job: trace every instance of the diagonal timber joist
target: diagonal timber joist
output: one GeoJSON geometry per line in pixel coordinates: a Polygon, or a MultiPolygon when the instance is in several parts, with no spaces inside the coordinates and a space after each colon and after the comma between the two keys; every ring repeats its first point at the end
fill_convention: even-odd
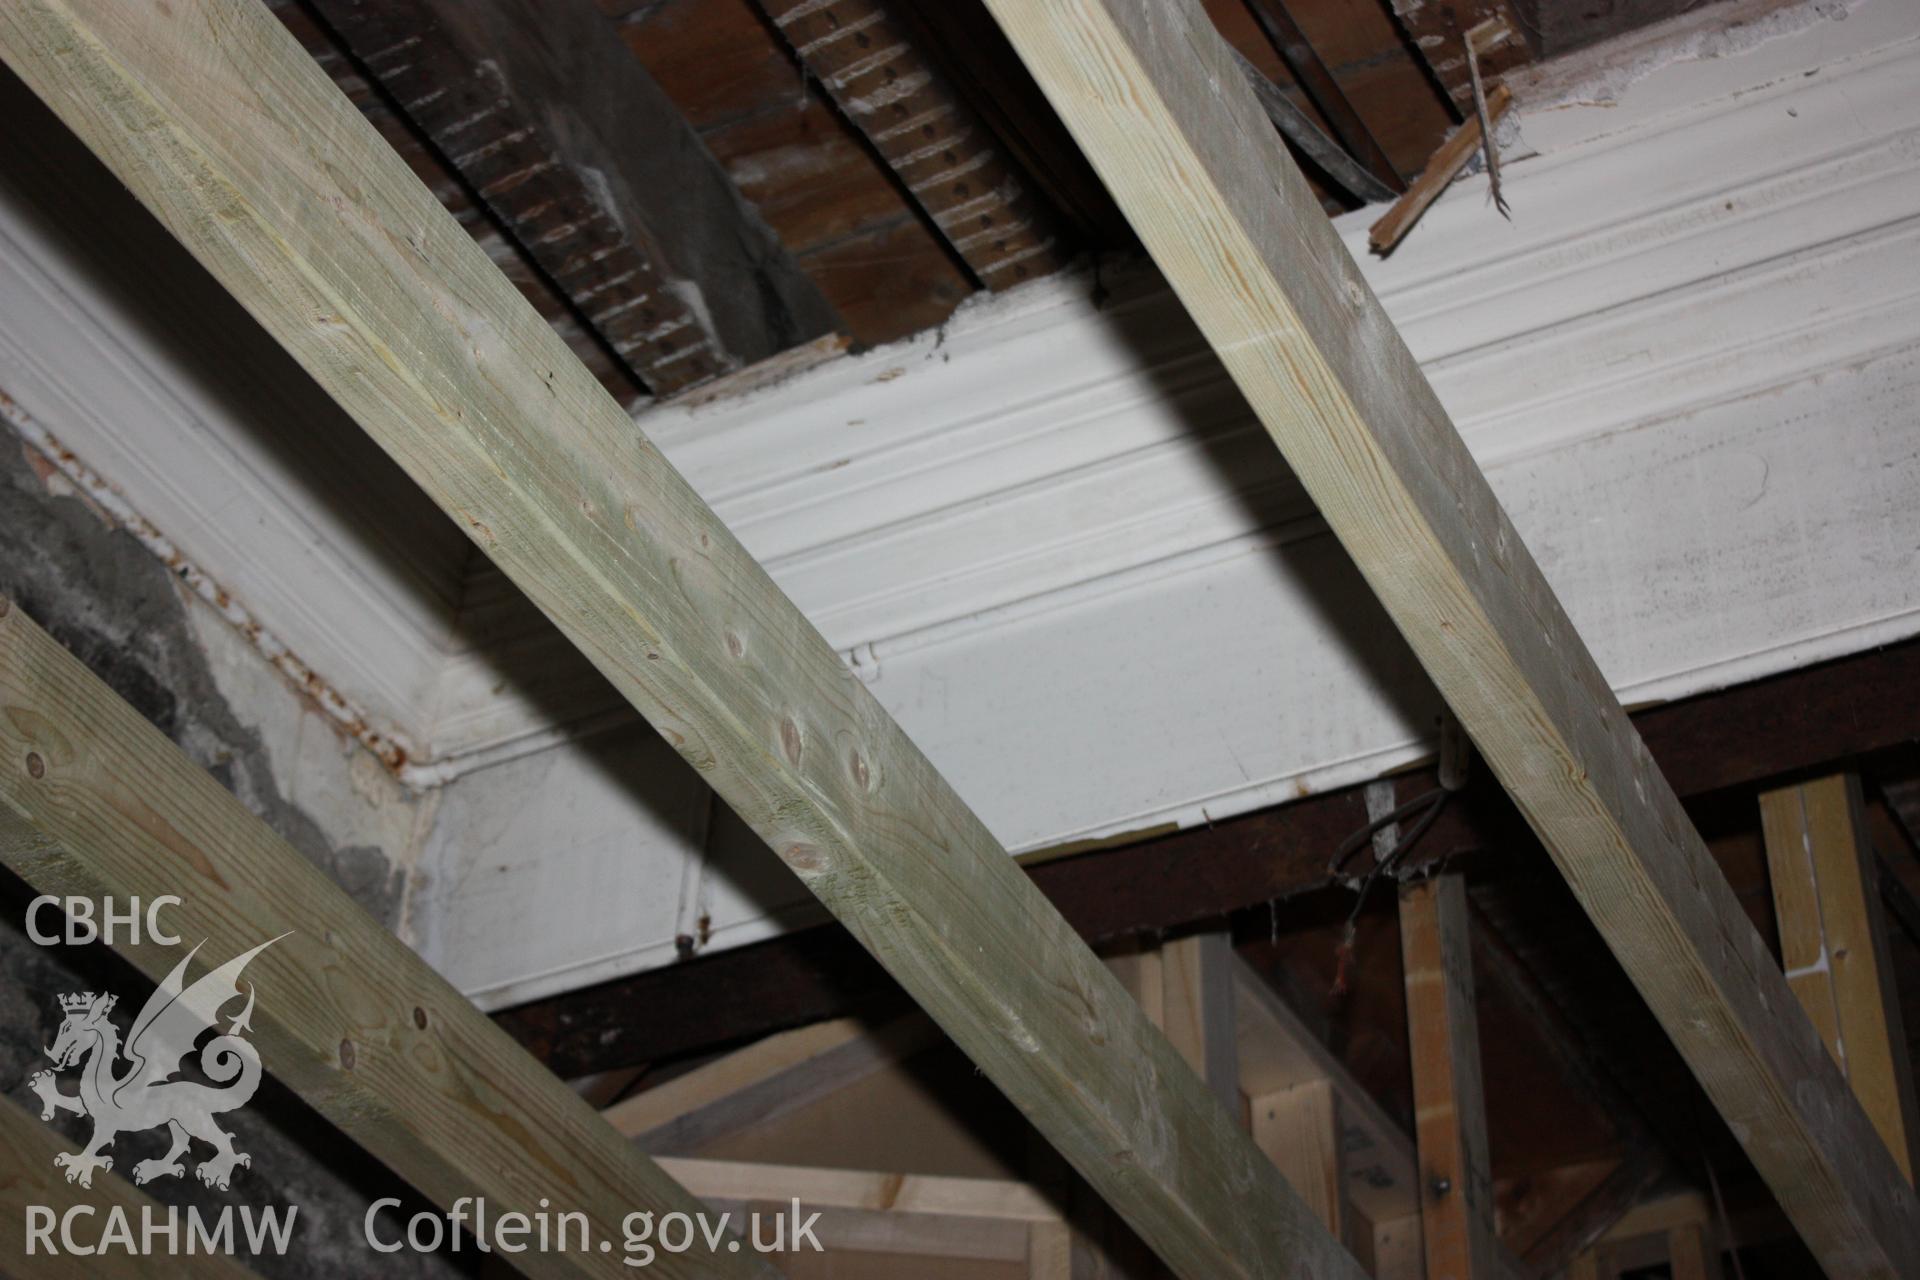
{"type": "Polygon", "coordinates": [[[185,1258],[157,1252],[145,1255],[117,1248],[99,1248],[86,1255],[78,1255],[61,1244],[58,1223],[78,1209],[82,1223],[75,1231],[79,1236],[100,1232],[117,1212],[138,1232],[149,1214],[164,1223],[170,1211],[124,1179],[109,1173],[84,1189],[66,1181],[54,1158],[72,1146],[36,1115],[8,1100],[0,1101],[0,1225],[0,1255],[12,1259],[34,1258],[34,1280],[250,1280],[258,1274],[225,1254],[203,1253],[185,1258]]]}
{"type": "MultiPolygon", "coordinates": [[[[10,602],[0,598],[0,861],[42,893],[133,901],[177,896],[170,918],[185,944],[201,946],[192,977],[274,938],[245,971],[259,998],[251,1024],[263,1067],[347,1135],[444,1208],[463,1196],[482,1196],[498,1209],[537,1213],[542,1204],[587,1214],[595,1240],[619,1241],[628,1212],[698,1211],[699,1203],[295,850],[10,602]]],[[[686,1277],[762,1277],[776,1274],[748,1250],[660,1256],[659,1263],[686,1277]]],[[[609,1277],[630,1274],[618,1254],[588,1250],[515,1257],[532,1275],[609,1277]]],[[[115,949],[157,982],[183,959],[180,947],[124,938],[115,949]]]]}
{"type": "Polygon", "coordinates": [[[1196,0],[987,0],[995,16],[1335,531],[1831,1277],[1920,1276],[1920,1206],[1795,1003],[1781,975],[1401,339],[1273,136],[1196,0]]]}
{"type": "Polygon", "coordinates": [[[975,816],[779,589],[277,22],[249,0],[174,0],[166,8],[111,0],[20,0],[0,7],[0,51],[17,71],[259,320],[479,543],[677,748],[1173,1268],[1186,1277],[1359,1277],[1361,1272],[975,816]]]}

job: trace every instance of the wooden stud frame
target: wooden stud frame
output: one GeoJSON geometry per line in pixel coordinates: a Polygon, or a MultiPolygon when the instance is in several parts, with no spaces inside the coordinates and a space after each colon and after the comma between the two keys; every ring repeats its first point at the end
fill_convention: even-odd
{"type": "Polygon", "coordinates": [[[1261,130],[1258,107],[1197,0],[987,0],[988,6],[1327,520],[1812,1249],[1831,1275],[1886,1277],[1920,1274],[1920,1205],[1793,1001],[1784,980],[1401,338],[1276,140],[1261,130]]]}
{"type": "MultiPolygon", "coordinates": [[[[166,8],[104,0],[23,0],[0,9],[0,50],[11,65],[642,711],[1174,1268],[1186,1276],[1357,1275],[1359,1270],[965,806],[744,550],[278,25],[245,0],[176,0],[166,8]]],[[[1316,207],[1195,0],[989,0],[989,5],[1329,521],[1824,1265],[1837,1276],[1920,1275],[1920,1208],[1786,987],[1408,352],[1316,207]]]]}
{"type": "Polygon", "coordinates": [[[1867,832],[1859,777],[1840,773],[1762,792],[1760,808],[1783,965],[1788,983],[1906,1177],[1913,1182],[1914,1098],[1913,1081],[1887,940],[1876,859],[1867,832]]]}
{"type": "Polygon", "coordinates": [[[252,0],[178,0],[164,8],[109,0],[29,0],[0,7],[0,50],[9,64],[644,714],[1176,1272],[1191,1277],[1359,1277],[1356,1265],[978,819],[761,568],[283,28],[252,0]]]}

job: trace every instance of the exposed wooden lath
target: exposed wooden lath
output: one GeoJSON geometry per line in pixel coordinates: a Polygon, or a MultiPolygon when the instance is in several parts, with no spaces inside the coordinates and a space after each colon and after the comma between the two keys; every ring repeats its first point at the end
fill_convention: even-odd
{"type": "Polygon", "coordinates": [[[556,284],[612,352],[658,395],[682,390],[829,332],[838,324],[833,310],[745,202],[673,104],[618,40],[614,27],[586,0],[480,0],[445,3],[440,0],[312,0],[367,70],[556,284]]]}
{"type": "Polygon", "coordinates": [[[917,35],[891,11],[897,0],[757,0],[809,73],[829,93],[849,120],[860,130],[984,287],[999,290],[1053,272],[1072,251],[1062,240],[1052,211],[993,133],[920,46],[917,35]]]}

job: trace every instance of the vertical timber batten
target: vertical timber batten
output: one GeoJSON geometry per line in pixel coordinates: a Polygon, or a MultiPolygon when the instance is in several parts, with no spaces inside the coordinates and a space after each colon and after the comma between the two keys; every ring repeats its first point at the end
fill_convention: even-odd
{"type": "Polygon", "coordinates": [[[111,0],[20,0],[0,7],[0,50],[9,64],[640,709],[1162,1257],[1185,1277],[1359,1277],[1362,1273],[975,816],[759,566],[277,22],[250,0],[176,0],[166,9],[111,0]]]}
{"type": "Polygon", "coordinates": [[[1875,1135],[1711,858],[1409,352],[1235,73],[1231,53],[1194,0],[987,0],[988,6],[1360,569],[1830,1276],[1920,1276],[1920,1204],[1875,1135]]]}

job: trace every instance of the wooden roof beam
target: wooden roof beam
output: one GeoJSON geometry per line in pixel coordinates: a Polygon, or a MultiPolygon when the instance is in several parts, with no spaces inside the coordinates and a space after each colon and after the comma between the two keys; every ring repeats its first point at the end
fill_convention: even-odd
{"type": "Polygon", "coordinates": [[[1814,1252],[1833,1275],[1891,1277],[1920,1274],[1920,1205],[1787,989],[1786,983],[1394,327],[1239,81],[1231,55],[1195,0],[991,0],[987,3],[1333,529],[1814,1252]]]}
{"type": "Polygon", "coordinates": [[[107,0],[26,0],[0,8],[0,53],[196,256],[568,635],[1179,1275],[1353,1278],[1362,1273],[975,815],[713,513],[281,26],[249,0],[176,0],[166,9],[107,0]]]}
{"type": "MultiPolygon", "coordinates": [[[[883,973],[842,931],[829,924],[557,996],[495,1015],[563,1075],[571,1076],[681,1054],[900,998],[883,973]]],[[[1181,928],[1327,885],[1329,859],[1344,837],[1369,821],[1361,786],[1354,786],[1123,847],[1028,864],[1033,881],[1093,945],[1144,932],[1181,928]]],[[[1633,724],[1680,795],[1693,796],[1880,750],[1910,738],[1912,705],[1920,705],[1920,645],[1910,642],[1632,714],[1633,724]]],[[[1498,784],[1481,773],[1456,795],[1403,862],[1409,872],[1484,851],[1509,858],[1533,840],[1498,784]]],[[[1407,795],[1438,784],[1431,768],[1398,775],[1407,795]]],[[[1920,787],[1908,805],[1920,832],[1920,787]]]]}
{"type": "Polygon", "coordinates": [[[839,325],[834,310],[743,198],[684,117],[590,0],[311,0],[359,62],[564,293],[610,350],[657,396],[683,390],[830,333],[839,325]]]}
{"type": "Polygon", "coordinates": [[[1496,1240],[1493,1227],[1493,1194],[1465,884],[1456,871],[1401,886],[1399,912],[1417,1143],[1420,1161],[1423,1233],[1428,1274],[1462,1280],[1486,1280],[1494,1274],[1496,1240]]]}
{"type": "MultiPolygon", "coordinates": [[[[57,1131],[9,1099],[0,1099],[0,1211],[0,1256],[16,1260],[32,1259],[33,1275],[40,1280],[188,1280],[189,1276],[217,1280],[245,1280],[258,1274],[224,1253],[204,1253],[186,1258],[148,1255],[121,1248],[96,1249],[88,1256],[66,1250],[58,1224],[76,1207],[84,1212],[76,1221],[75,1234],[84,1246],[98,1240],[115,1213],[122,1214],[137,1234],[147,1213],[164,1222],[168,1210],[120,1176],[107,1173],[85,1189],[66,1180],[54,1161],[67,1148],[57,1131]],[[49,1237],[38,1236],[47,1225],[46,1213],[54,1220],[49,1237]]],[[[184,1212],[179,1230],[188,1230],[184,1212]]]]}
{"type": "MultiPolygon", "coordinates": [[[[636,1209],[697,1212],[700,1204],[434,972],[430,967],[18,609],[0,599],[0,861],[41,892],[136,901],[175,895],[170,917],[179,935],[202,946],[198,974],[274,938],[246,969],[262,998],[253,1013],[253,1037],[265,1068],[343,1132],[444,1208],[462,1196],[483,1196],[504,1211],[538,1212],[540,1201],[588,1215],[595,1238],[618,1241],[625,1216],[636,1209]]],[[[768,1276],[771,1270],[746,1251],[670,1262],[684,1275],[768,1276]]],[[[120,937],[114,948],[157,983],[182,959],[177,947],[120,937]]],[[[629,1273],[617,1254],[582,1251],[549,1257],[549,1274],[611,1277],[629,1273]]],[[[0,22],[0,46],[14,59],[17,33],[0,22]]]]}

